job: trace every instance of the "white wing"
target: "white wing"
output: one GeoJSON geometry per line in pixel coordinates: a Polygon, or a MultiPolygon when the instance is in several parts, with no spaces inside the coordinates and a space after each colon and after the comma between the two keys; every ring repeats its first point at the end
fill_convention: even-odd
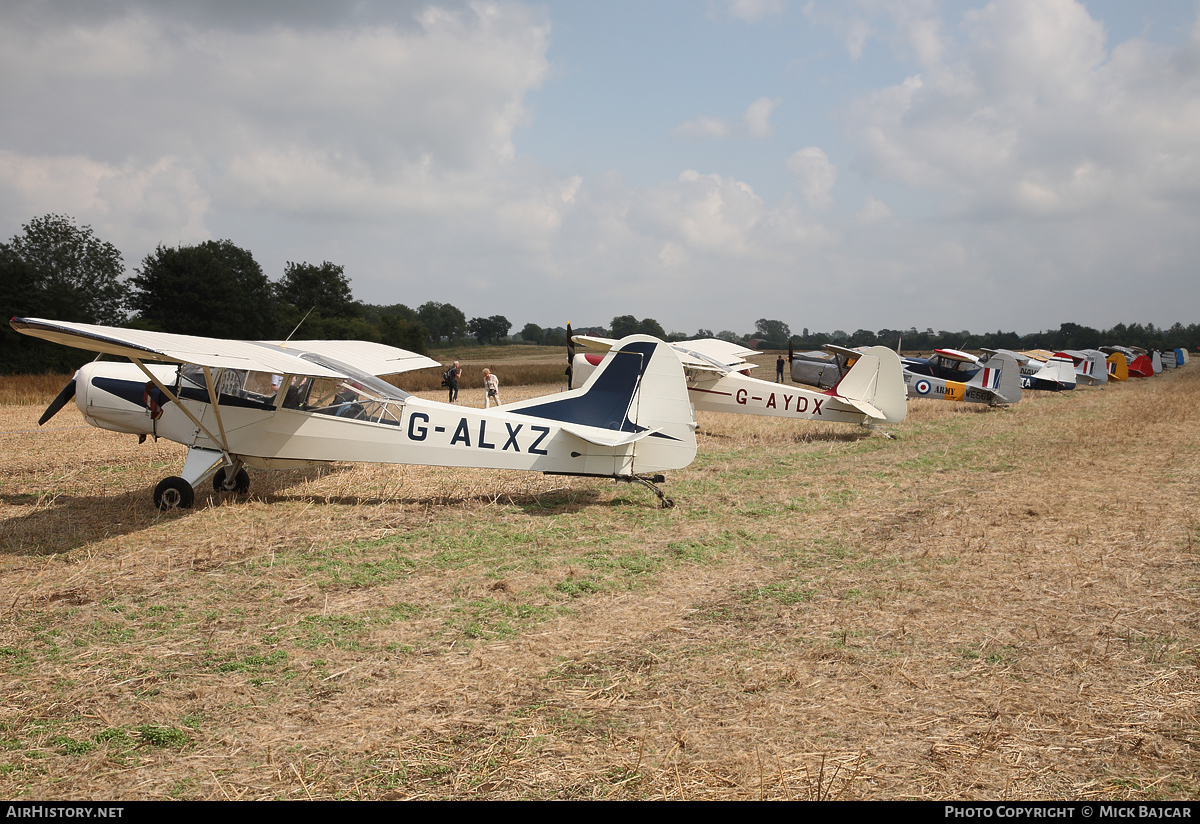
{"type": "Polygon", "coordinates": [[[309,341],[265,342],[289,351],[309,353],[339,361],[376,376],[396,374],[431,367],[442,367],[439,362],[425,356],[402,349],[368,341],[348,340],[313,340],[309,341]]]}
{"type": "Polygon", "coordinates": [[[376,374],[386,374],[437,365],[434,361],[406,351],[371,343],[332,341],[305,342],[305,349],[296,342],[289,343],[287,348],[268,342],[238,341],[28,318],[13,318],[9,325],[21,333],[77,348],[149,362],[192,364],[202,366],[320,377],[350,377],[339,370],[299,357],[307,351],[337,360],[367,371],[382,367],[376,374]]]}
{"type": "Polygon", "coordinates": [[[593,349],[599,351],[608,351],[618,342],[614,339],[610,339],[601,337],[584,335],[575,335],[571,337],[575,343],[589,349],[593,349]]]}
{"type": "MultiPolygon", "coordinates": [[[[670,344],[685,367],[690,369],[715,372],[719,374],[756,368],[758,365],[746,361],[744,356],[756,354],[755,350],[749,349],[740,345],[717,339],[700,339],[670,344]]],[[[599,351],[608,351],[618,342],[612,339],[583,335],[574,335],[571,340],[586,348],[599,351]]]]}

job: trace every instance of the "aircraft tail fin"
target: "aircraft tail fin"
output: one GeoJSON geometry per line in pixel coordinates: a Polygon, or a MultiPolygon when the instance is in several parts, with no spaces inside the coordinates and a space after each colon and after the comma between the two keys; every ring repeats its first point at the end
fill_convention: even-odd
{"type": "Polygon", "coordinates": [[[1139,354],[1127,363],[1127,371],[1129,376],[1142,377],[1152,377],[1154,373],[1152,363],[1149,357],[1143,354],[1139,354]]]}
{"type": "Polygon", "coordinates": [[[871,417],[892,423],[903,421],[907,412],[907,395],[900,358],[894,351],[882,346],[868,347],[831,391],[837,397],[871,417]]]}
{"type": "Polygon", "coordinates": [[[628,474],[653,472],[686,467],[696,454],[695,420],[680,359],[669,345],[651,336],[631,335],[617,342],[581,387],[556,395],[505,405],[506,411],[553,420],[570,433],[600,448],[614,448],[636,443],[628,474]]]}
{"type": "Polygon", "coordinates": [[[1034,377],[1040,380],[1056,382],[1061,389],[1074,389],[1076,384],[1076,375],[1073,361],[1068,357],[1055,355],[1048,359],[1038,373],[1034,377]]]}
{"type": "Polygon", "coordinates": [[[1126,381],[1129,377],[1129,372],[1127,360],[1123,354],[1118,352],[1114,352],[1107,357],[1107,369],[1110,380],[1121,381],[1126,381]]]}
{"type": "Polygon", "coordinates": [[[1013,404],[1022,400],[1022,391],[1019,364],[1013,356],[1005,352],[993,351],[989,355],[983,366],[968,385],[972,385],[992,391],[996,399],[993,403],[1006,404],[1013,404]]]}
{"type": "Polygon", "coordinates": [[[1094,385],[1107,383],[1108,379],[1107,365],[1104,354],[1095,350],[1087,350],[1082,353],[1085,359],[1077,367],[1077,382],[1094,385]]]}

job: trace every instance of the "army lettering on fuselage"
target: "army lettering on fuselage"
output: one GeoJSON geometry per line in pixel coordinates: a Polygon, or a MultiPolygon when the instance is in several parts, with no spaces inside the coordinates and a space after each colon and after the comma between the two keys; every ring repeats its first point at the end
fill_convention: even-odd
{"type": "MultiPolygon", "coordinates": [[[[461,417],[454,429],[448,445],[488,449],[496,449],[498,441],[489,440],[486,418],[479,420],[477,428],[470,426],[467,418],[461,417]]],[[[430,436],[430,416],[423,412],[415,412],[410,415],[407,431],[408,440],[419,442],[425,442],[430,436]]],[[[526,424],[516,424],[505,421],[503,425],[507,432],[500,436],[505,439],[499,451],[522,452],[521,443],[518,438],[526,424]]],[[[529,427],[530,433],[538,433],[525,449],[528,454],[547,455],[548,451],[539,447],[550,432],[550,427],[535,425],[529,427]]],[[[448,426],[433,426],[432,431],[436,433],[446,433],[448,426]]]]}
{"type": "Polygon", "coordinates": [[[935,391],[940,392],[946,400],[952,400],[957,401],[963,398],[965,387],[964,383],[952,381],[947,381],[942,387],[935,387],[935,391]]]}
{"type": "Polygon", "coordinates": [[[785,411],[793,411],[797,414],[809,413],[818,416],[822,415],[822,408],[825,398],[812,398],[810,404],[810,398],[806,396],[793,396],[789,394],[772,392],[764,400],[764,396],[750,396],[746,388],[738,388],[735,394],[735,401],[740,405],[747,405],[749,401],[763,403],[764,408],[775,409],[780,408],[776,397],[777,393],[785,411]]]}

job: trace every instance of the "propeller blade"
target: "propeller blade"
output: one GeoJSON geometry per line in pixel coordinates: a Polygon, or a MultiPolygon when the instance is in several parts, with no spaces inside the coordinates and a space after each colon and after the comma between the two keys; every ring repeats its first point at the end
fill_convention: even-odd
{"type": "Polygon", "coordinates": [[[567,355],[568,365],[565,373],[568,381],[568,389],[572,389],[573,375],[573,362],[575,355],[575,344],[572,337],[571,325],[569,321],[566,327],[567,339],[567,355]]]}
{"type": "Polygon", "coordinates": [[[64,387],[46,409],[38,421],[39,426],[43,425],[62,409],[66,404],[74,398],[76,390],[76,381],[73,377],[64,387]]]}
{"type": "Polygon", "coordinates": [[[788,354],[787,359],[789,364],[794,361],[794,346],[793,342],[791,338],[789,338],[788,345],[788,354]]]}

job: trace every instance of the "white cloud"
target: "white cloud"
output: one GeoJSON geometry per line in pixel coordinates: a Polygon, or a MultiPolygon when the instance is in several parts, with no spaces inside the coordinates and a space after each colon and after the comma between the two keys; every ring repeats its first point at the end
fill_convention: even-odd
{"type": "Polygon", "coordinates": [[[9,119],[0,129],[3,144],[19,155],[33,152],[34,137],[53,130],[52,148],[38,147],[42,157],[83,155],[152,169],[166,153],[210,178],[215,191],[232,204],[328,215],[340,198],[359,201],[361,208],[420,208],[423,199],[433,211],[463,201],[454,191],[470,178],[476,191],[494,189],[497,173],[514,157],[513,132],[526,118],[523,96],[546,76],[549,26],[524,7],[478,3],[457,11],[426,7],[408,28],[385,24],[355,27],[235,29],[194,27],[130,12],[93,27],[53,26],[32,36],[17,26],[0,28],[0,87],[46,119],[30,128],[9,119]],[[410,188],[421,194],[401,196],[397,192],[410,188]]]}
{"type": "Polygon", "coordinates": [[[1104,26],[1090,17],[1083,6],[1071,0],[1002,0],[966,14],[963,41],[945,52],[945,59],[922,74],[874,94],[854,108],[851,122],[870,173],[948,195],[957,209],[974,214],[1012,214],[1041,217],[1074,215],[1097,209],[1125,208],[1132,202],[1168,200],[1200,183],[1200,153],[1193,151],[1200,139],[1200,47],[1194,40],[1173,54],[1136,39],[1107,51],[1104,26]]]}
{"type": "Polygon", "coordinates": [[[689,261],[689,256],[680,244],[673,241],[667,241],[663,245],[659,255],[659,259],[664,267],[670,268],[674,268],[682,265],[689,261]]]}
{"type": "Polygon", "coordinates": [[[754,137],[767,137],[775,133],[769,122],[774,109],[779,105],[780,100],[763,97],[757,100],[749,106],[743,116],[743,121],[750,135],[754,137]]]}
{"type": "Polygon", "coordinates": [[[705,176],[691,169],[680,174],[677,184],[662,186],[646,192],[637,207],[641,218],[650,225],[659,227],[687,248],[714,254],[733,256],[744,254],[750,245],[750,237],[764,210],[764,204],[745,183],[711,174],[705,176]]]}
{"type": "Polygon", "coordinates": [[[730,16],[748,23],[754,23],[765,18],[782,14],[784,10],[783,0],[727,0],[726,5],[727,12],[730,16]]]}
{"type": "Polygon", "coordinates": [[[856,220],[863,224],[868,225],[892,218],[892,212],[887,205],[869,194],[865,199],[863,207],[855,216],[856,220]]]}
{"type": "Polygon", "coordinates": [[[914,55],[919,63],[926,65],[937,63],[946,47],[944,29],[940,14],[940,5],[934,0],[846,0],[846,2],[817,4],[816,0],[811,0],[803,6],[803,13],[812,23],[829,28],[840,38],[847,53],[855,61],[859,61],[872,40],[884,41],[894,52],[914,55]]]}
{"type": "Polygon", "coordinates": [[[831,192],[836,182],[836,168],[829,160],[824,151],[817,147],[806,147],[794,153],[787,161],[786,166],[797,178],[797,184],[810,208],[827,208],[832,202],[831,192]]]}
{"type": "MultiPolygon", "coordinates": [[[[358,297],[373,302],[452,300],[470,315],[499,313],[545,325],[567,306],[576,320],[596,322],[620,313],[747,331],[772,306],[770,315],[813,328],[936,323],[951,315],[972,329],[1074,320],[1066,315],[1084,275],[1115,295],[1118,273],[1170,272],[1170,278],[1145,278],[1147,295],[1190,278],[1198,243],[1194,215],[1200,210],[1200,35],[1176,48],[1135,39],[1113,46],[1080,5],[1066,0],[996,0],[965,14],[932,0],[853,0],[805,6],[805,15],[831,30],[835,42],[820,44],[822,87],[837,95],[873,88],[854,103],[828,101],[840,113],[841,142],[834,144],[829,125],[815,108],[802,126],[775,116],[779,98],[731,102],[708,88],[680,88],[726,115],[694,118],[674,128],[676,137],[709,141],[637,143],[635,158],[582,141],[550,159],[538,156],[540,141],[555,140],[532,123],[531,93],[552,74],[550,12],[514,4],[296,4],[286,20],[259,3],[214,12],[205,4],[162,6],[149,0],[117,0],[116,4],[0,4],[0,90],[10,115],[0,120],[0,224],[10,233],[34,215],[63,211],[92,226],[133,264],[157,243],[193,242],[214,235],[250,247],[273,278],[286,260],[335,260],[346,265],[358,297]],[[1021,279],[1034,272],[1048,296],[1042,319],[1020,297],[1021,279]],[[812,144],[784,159],[770,154],[780,144],[800,148],[809,143],[837,146],[838,166],[812,144]],[[835,190],[862,206],[832,209],[835,190]],[[765,178],[777,176],[782,159],[795,188],[765,178]],[[853,317],[840,314],[847,289],[854,289],[853,317]],[[804,128],[752,147],[746,139],[804,128]],[[603,158],[596,169],[570,153],[603,158]],[[914,296],[897,318],[898,297],[914,296]]],[[[741,89],[774,89],[780,78],[761,74],[777,39],[753,40],[767,28],[711,25],[711,32],[737,32],[727,59],[740,61],[728,75],[741,89]]],[[[645,113],[662,102],[638,91],[589,137],[617,145],[653,122],[645,113]]],[[[603,115],[595,88],[571,72],[556,73],[576,109],[559,108],[542,123],[560,124],[563,111],[603,115]]],[[[776,2],[709,6],[724,17],[763,22],[783,9],[776,2]]],[[[677,52],[679,77],[707,77],[712,51],[677,52]]],[[[541,108],[563,105],[554,92],[535,98],[541,108]]],[[[797,60],[790,65],[807,73],[814,61],[797,60]]],[[[1118,318],[1076,318],[1095,326],[1118,318]]]]}
{"type": "MultiPolygon", "coordinates": [[[[769,137],[775,132],[769,120],[780,100],[763,97],[756,100],[747,107],[741,119],[741,133],[757,138],[769,137]]],[[[679,125],[672,130],[673,136],[685,138],[713,138],[718,139],[730,137],[740,132],[728,120],[706,116],[702,116],[679,125]]]]}
{"type": "Polygon", "coordinates": [[[677,126],[671,133],[677,137],[692,138],[723,138],[729,136],[732,130],[728,122],[720,118],[704,117],[699,117],[677,126]]]}
{"type": "MultiPolygon", "coordinates": [[[[14,227],[38,215],[55,212],[71,214],[83,225],[91,225],[98,235],[123,249],[151,249],[159,243],[196,242],[210,238],[205,218],[210,198],[193,171],[174,157],[163,157],[146,165],[102,163],[80,155],[63,156],[24,155],[0,150],[0,191],[7,193],[0,211],[0,219],[14,227]]],[[[127,265],[133,266],[137,261],[127,260],[127,265]]]]}

